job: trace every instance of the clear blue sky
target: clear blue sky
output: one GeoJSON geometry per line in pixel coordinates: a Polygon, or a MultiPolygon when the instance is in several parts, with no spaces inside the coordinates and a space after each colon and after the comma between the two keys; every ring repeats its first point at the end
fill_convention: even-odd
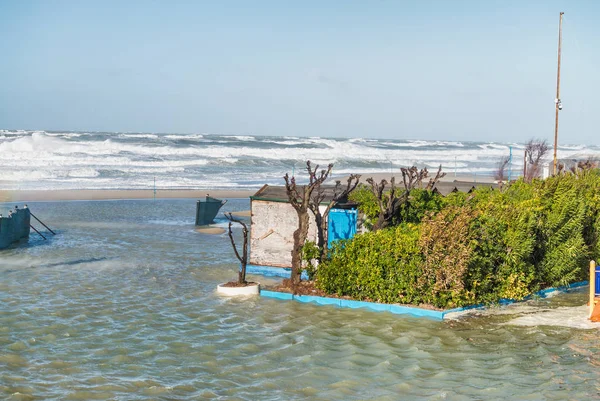
{"type": "Polygon", "coordinates": [[[559,11],[564,11],[561,97],[565,108],[560,114],[561,143],[600,144],[600,1],[510,1],[204,1],[0,0],[0,129],[83,130],[359,137],[502,141],[524,142],[531,137],[553,139],[559,11]]]}

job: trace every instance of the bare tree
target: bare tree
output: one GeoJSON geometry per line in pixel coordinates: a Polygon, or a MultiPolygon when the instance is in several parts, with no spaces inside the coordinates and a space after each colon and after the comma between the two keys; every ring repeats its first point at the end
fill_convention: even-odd
{"type": "Polygon", "coordinates": [[[296,211],[298,216],[298,228],[294,231],[293,236],[294,244],[291,252],[292,260],[291,282],[292,287],[296,287],[301,281],[302,263],[302,251],[308,234],[309,224],[309,206],[311,202],[311,197],[315,189],[320,187],[323,182],[327,179],[334,165],[329,163],[327,170],[323,169],[318,173],[318,164],[313,168],[309,160],[307,162],[307,171],[309,175],[309,184],[298,187],[295,177],[290,177],[287,173],[284,177],[287,196],[290,203],[296,211]]]}
{"type": "Polygon", "coordinates": [[[531,139],[526,145],[525,150],[525,161],[527,165],[525,172],[525,181],[530,182],[535,178],[539,177],[541,167],[541,163],[548,152],[550,148],[545,140],[543,141],[535,140],[531,139]]]}
{"type": "Polygon", "coordinates": [[[309,209],[314,213],[317,229],[317,243],[320,253],[319,262],[322,262],[326,257],[328,251],[327,238],[327,218],[331,208],[341,200],[345,199],[351,192],[355,190],[359,182],[361,175],[356,174],[352,174],[347,180],[346,188],[342,188],[341,181],[337,180],[332,197],[322,213],[320,207],[320,205],[326,197],[325,191],[322,185],[319,185],[314,191],[309,203],[309,209]]]}
{"type": "MultiPolygon", "coordinates": [[[[373,227],[373,231],[387,227],[391,225],[395,216],[398,216],[401,206],[408,202],[411,191],[416,188],[421,188],[423,180],[427,178],[429,174],[427,168],[419,169],[415,166],[408,168],[401,168],[404,187],[404,191],[398,189],[395,184],[395,177],[390,178],[390,188],[388,192],[384,192],[388,184],[387,180],[383,179],[379,183],[375,183],[372,177],[366,180],[371,186],[371,192],[375,195],[379,208],[379,214],[378,219],[373,227]]],[[[440,164],[435,177],[431,177],[425,189],[432,190],[438,181],[447,174],[442,172],[440,164]]]]}
{"type": "Polygon", "coordinates": [[[371,176],[366,181],[370,184],[372,193],[374,194],[379,208],[379,213],[377,222],[373,226],[372,230],[375,231],[389,226],[400,207],[396,205],[400,202],[400,198],[397,194],[397,189],[395,186],[395,177],[391,177],[390,183],[391,187],[387,194],[384,192],[386,187],[388,184],[387,180],[383,179],[377,184],[371,176]]]}
{"type": "Polygon", "coordinates": [[[508,164],[510,160],[510,156],[505,156],[500,159],[500,160],[497,165],[497,169],[494,175],[494,177],[498,182],[499,188],[502,189],[503,183],[505,181],[506,177],[506,169],[508,164]]]}
{"type": "Polygon", "coordinates": [[[589,158],[583,161],[579,161],[577,164],[577,168],[583,171],[590,170],[598,168],[598,161],[591,158],[589,158]]]}
{"type": "Polygon", "coordinates": [[[247,284],[245,276],[246,276],[246,269],[248,258],[248,235],[249,231],[247,226],[244,222],[233,217],[232,213],[225,213],[225,215],[229,221],[228,230],[228,234],[235,254],[241,265],[238,276],[238,284],[241,286],[247,284]],[[232,227],[232,223],[236,223],[241,225],[242,229],[243,237],[242,253],[241,256],[238,250],[233,236],[232,227]]]}
{"type": "MultiPolygon", "coordinates": [[[[446,176],[446,172],[442,172],[442,165],[440,164],[437,171],[435,176],[431,178],[430,179],[427,186],[426,185],[426,190],[433,190],[438,181],[442,178],[446,176]]],[[[428,171],[426,175],[427,177],[428,173],[428,171]]]]}

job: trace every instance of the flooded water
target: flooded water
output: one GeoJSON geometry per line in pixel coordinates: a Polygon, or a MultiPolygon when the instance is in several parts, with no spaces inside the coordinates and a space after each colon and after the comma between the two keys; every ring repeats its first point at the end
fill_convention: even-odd
{"type": "MultiPolygon", "coordinates": [[[[215,286],[236,276],[236,265],[227,236],[200,234],[193,229],[195,200],[148,200],[88,202],[30,203],[31,210],[59,233],[45,241],[33,233],[28,243],[0,252],[0,399],[137,400],[157,399],[162,400],[212,399],[231,400],[473,400],[600,400],[600,330],[585,321],[586,289],[505,308],[488,310],[442,322],[359,310],[348,310],[262,298],[228,299],[216,295],[215,286]]],[[[248,200],[232,200],[224,207],[228,211],[248,209],[248,200]]]]}

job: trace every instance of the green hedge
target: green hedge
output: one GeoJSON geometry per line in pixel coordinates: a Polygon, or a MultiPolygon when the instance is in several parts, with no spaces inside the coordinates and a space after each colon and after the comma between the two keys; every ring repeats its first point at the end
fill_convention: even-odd
{"type": "Polygon", "coordinates": [[[389,303],[401,301],[405,303],[419,303],[421,294],[416,289],[416,283],[421,274],[422,259],[418,249],[419,231],[418,226],[410,224],[358,235],[352,240],[339,241],[333,244],[330,260],[318,267],[317,276],[317,286],[326,292],[350,296],[355,299],[389,303]]]}
{"type": "MultiPolygon", "coordinates": [[[[542,288],[563,285],[587,279],[588,260],[600,257],[599,235],[600,231],[600,176],[597,170],[588,170],[527,183],[520,181],[503,190],[479,189],[470,195],[452,194],[445,198],[423,191],[412,194],[409,209],[397,220],[405,222],[387,229],[358,235],[353,239],[336,244],[331,251],[330,259],[319,267],[316,278],[317,286],[327,292],[362,300],[382,302],[415,304],[426,303],[442,307],[450,307],[495,302],[503,298],[520,299],[542,288]]],[[[370,201],[364,191],[358,198],[370,201]]]]}

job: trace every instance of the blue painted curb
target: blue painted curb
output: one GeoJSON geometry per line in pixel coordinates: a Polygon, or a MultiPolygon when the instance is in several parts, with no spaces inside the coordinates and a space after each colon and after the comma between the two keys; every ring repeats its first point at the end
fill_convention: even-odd
{"type": "Polygon", "coordinates": [[[260,293],[261,296],[284,300],[292,300],[294,296],[293,295],[293,294],[281,292],[277,292],[271,291],[261,290],[260,293]]]}
{"type": "MultiPolygon", "coordinates": [[[[278,267],[255,265],[251,264],[247,264],[246,268],[246,272],[250,274],[254,274],[261,275],[268,277],[275,277],[290,278],[291,274],[291,268],[278,267]]],[[[302,280],[308,280],[307,272],[302,272],[301,276],[302,280]]]]}
{"type": "Polygon", "coordinates": [[[363,308],[379,312],[390,312],[396,314],[406,314],[419,317],[425,317],[438,320],[442,320],[445,312],[406,306],[351,300],[316,296],[300,295],[294,295],[289,293],[261,290],[259,296],[285,300],[292,300],[304,303],[314,303],[320,305],[330,305],[343,308],[349,308],[354,309],[359,308],[363,308]]]}
{"type": "MultiPolygon", "coordinates": [[[[326,297],[303,295],[294,295],[290,293],[262,290],[260,290],[260,296],[284,300],[292,300],[304,303],[314,303],[320,305],[332,305],[337,307],[354,309],[359,308],[363,308],[379,312],[389,312],[395,314],[402,314],[439,320],[443,320],[447,314],[465,311],[475,309],[482,309],[486,307],[483,304],[473,305],[445,310],[440,311],[409,306],[393,304],[387,304],[326,297]]],[[[568,290],[586,286],[588,281],[574,283],[566,286],[554,288],[550,288],[539,291],[525,298],[527,300],[537,296],[544,298],[551,292],[559,291],[563,292],[568,290]]],[[[503,299],[498,302],[502,305],[508,305],[519,301],[512,299],[503,299]]],[[[273,269],[284,269],[282,268],[270,268],[273,269]]]]}

